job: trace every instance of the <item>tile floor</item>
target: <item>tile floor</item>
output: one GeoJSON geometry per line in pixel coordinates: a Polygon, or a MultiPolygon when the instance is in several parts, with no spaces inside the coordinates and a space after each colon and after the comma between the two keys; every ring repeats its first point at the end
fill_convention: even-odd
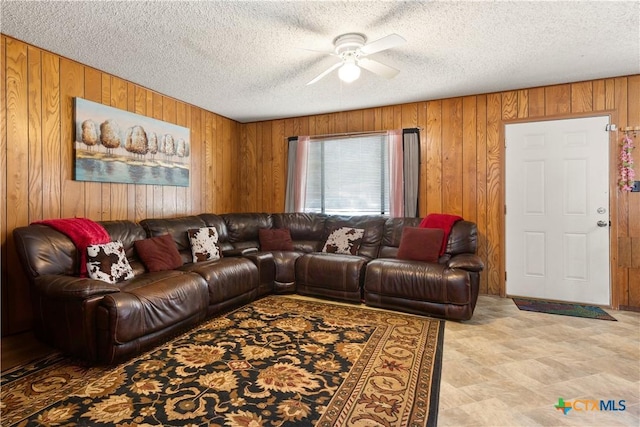
{"type": "MultiPolygon", "coordinates": [[[[481,295],[473,319],[467,322],[447,322],[445,330],[443,361],[438,426],[640,426],[640,312],[606,310],[616,318],[617,322],[520,311],[510,299],[481,295]],[[617,409],[622,409],[618,402],[624,399],[625,411],[583,411],[571,410],[565,415],[554,407],[561,397],[567,402],[578,400],[615,400],[617,409]]],[[[577,409],[584,406],[580,403],[576,403],[577,409]]]]}

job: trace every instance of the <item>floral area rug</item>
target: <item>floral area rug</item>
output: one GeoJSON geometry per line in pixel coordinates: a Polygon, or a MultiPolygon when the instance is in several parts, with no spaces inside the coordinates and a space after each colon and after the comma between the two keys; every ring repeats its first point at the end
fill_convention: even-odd
{"type": "Polygon", "coordinates": [[[444,327],[444,322],[427,318],[358,307],[303,300],[280,296],[270,296],[206,322],[187,333],[139,357],[114,367],[93,367],[59,356],[1,373],[0,425],[29,425],[206,426],[436,426],[444,327]]]}

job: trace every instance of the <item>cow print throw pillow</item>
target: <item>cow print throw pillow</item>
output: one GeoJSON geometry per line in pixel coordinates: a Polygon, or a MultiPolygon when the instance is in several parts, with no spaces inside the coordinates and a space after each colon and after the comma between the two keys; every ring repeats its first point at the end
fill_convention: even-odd
{"type": "Polygon", "coordinates": [[[188,234],[191,245],[192,254],[193,258],[193,262],[200,262],[210,260],[217,260],[221,258],[218,242],[219,238],[218,233],[215,227],[205,227],[197,229],[192,229],[188,230],[188,234]]]}
{"type": "Polygon", "coordinates": [[[99,280],[113,284],[133,278],[134,274],[126,256],[124,246],[119,240],[105,244],[91,245],[87,246],[87,270],[90,278],[99,280]]]}
{"type": "Polygon", "coordinates": [[[333,231],[329,236],[323,248],[322,252],[353,255],[357,255],[364,233],[364,229],[359,229],[346,227],[342,227],[333,231]]]}

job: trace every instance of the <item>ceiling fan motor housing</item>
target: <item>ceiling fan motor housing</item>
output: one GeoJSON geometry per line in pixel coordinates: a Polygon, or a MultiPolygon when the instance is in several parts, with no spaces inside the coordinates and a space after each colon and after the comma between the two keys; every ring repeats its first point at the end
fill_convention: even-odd
{"type": "Polygon", "coordinates": [[[357,56],[358,50],[360,48],[366,43],[366,36],[360,33],[348,33],[339,36],[334,39],[335,52],[344,59],[351,57],[357,56]]]}

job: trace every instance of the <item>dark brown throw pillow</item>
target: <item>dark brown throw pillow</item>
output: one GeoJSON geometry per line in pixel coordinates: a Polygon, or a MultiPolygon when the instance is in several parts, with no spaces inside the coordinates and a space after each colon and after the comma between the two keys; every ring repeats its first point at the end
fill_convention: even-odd
{"type": "Polygon", "coordinates": [[[437,228],[425,228],[405,227],[403,230],[400,245],[397,255],[397,259],[422,261],[427,262],[438,262],[440,250],[444,236],[444,230],[437,228]]]}
{"type": "Polygon", "coordinates": [[[281,250],[290,251],[294,250],[293,244],[289,229],[268,229],[259,229],[259,236],[260,246],[262,251],[272,251],[281,250]]]}
{"type": "Polygon", "coordinates": [[[138,255],[149,272],[168,270],[174,269],[183,265],[182,259],[178,251],[176,244],[170,234],[160,236],[137,241],[135,241],[134,245],[138,255]]]}

